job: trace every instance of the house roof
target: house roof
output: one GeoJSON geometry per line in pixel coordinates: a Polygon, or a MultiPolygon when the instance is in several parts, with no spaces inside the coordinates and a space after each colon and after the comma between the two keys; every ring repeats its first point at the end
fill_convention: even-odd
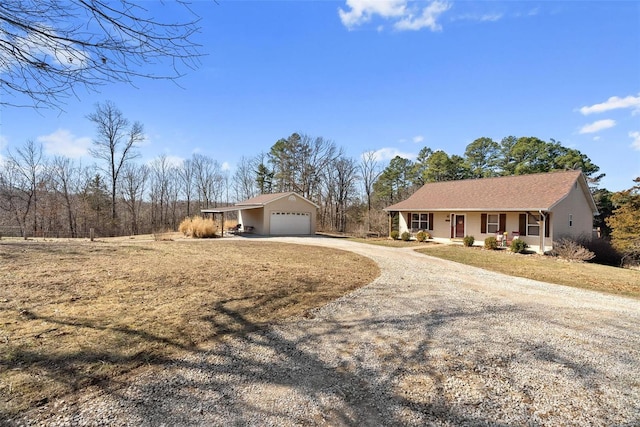
{"type": "Polygon", "coordinates": [[[455,210],[478,211],[549,211],[558,203],[568,196],[573,186],[578,183],[581,187],[593,212],[598,212],[583,174],[578,170],[535,174],[430,183],[426,184],[405,200],[384,209],[386,211],[402,211],[421,210],[442,211],[455,210]]]}
{"type": "Polygon", "coordinates": [[[313,205],[317,208],[319,206],[309,200],[298,194],[290,191],[291,192],[285,192],[265,194],[260,195],[253,198],[248,199],[244,201],[236,203],[236,206],[240,207],[243,206],[256,206],[260,207],[286,197],[294,196],[303,200],[304,200],[313,205]]]}
{"type": "Polygon", "coordinates": [[[320,206],[294,192],[282,192],[278,193],[263,194],[237,203],[233,206],[210,209],[202,209],[201,212],[206,213],[218,213],[261,208],[268,204],[283,198],[293,196],[306,201],[317,208],[320,206]]]}

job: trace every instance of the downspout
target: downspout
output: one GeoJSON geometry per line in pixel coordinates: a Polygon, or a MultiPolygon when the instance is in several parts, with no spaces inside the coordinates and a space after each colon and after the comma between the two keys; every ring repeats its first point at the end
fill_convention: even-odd
{"type": "Polygon", "coordinates": [[[539,212],[542,222],[540,233],[540,243],[541,241],[540,251],[543,255],[545,251],[545,245],[546,225],[546,215],[541,211],[543,210],[539,210],[539,212]]]}

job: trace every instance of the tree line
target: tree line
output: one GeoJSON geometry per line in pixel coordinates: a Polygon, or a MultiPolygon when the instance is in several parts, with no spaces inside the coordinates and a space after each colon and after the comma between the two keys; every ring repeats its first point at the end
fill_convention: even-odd
{"type": "Polygon", "coordinates": [[[555,140],[545,141],[535,137],[505,137],[499,142],[483,136],[470,143],[461,156],[423,147],[414,160],[397,156],[384,165],[373,150],[364,152],[357,159],[347,156],[343,148],[327,138],[294,133],[275,142],[268,150],[253,157],[242,157],[233,175],[223,169],[217,159],[198,153],[178,164],[171,163],[165,154],[146,164],[139,162],[139,145],[145,139],[142,123],[129,121],[114,104],[108,101],[96,105],[95,111],[86,117],[97,129],[90,151],[96,163],[88,165],[60,156],[48,158],[39,144],[29,140],[21,147],[10,150],[0,169],[0,233],[15,230],[14,234],[81,237],[92,228],[100,235],[118,235],[137,234],[169,229],[175,230],[183,218],[199,213],[201,209],[224,206],[265,193],[294,191],[319,205],[318,226],[320,230],[364,234],[370,232],[386,233],[388,221],[382,208],[404,199],[425,183],[441,181],[515,175],[581,168],[587,177],[602,214],[595,222],[608,235],[611,229],[606,219],[628,199],[596,187],[604,175],[586,155],[555,140]]]}

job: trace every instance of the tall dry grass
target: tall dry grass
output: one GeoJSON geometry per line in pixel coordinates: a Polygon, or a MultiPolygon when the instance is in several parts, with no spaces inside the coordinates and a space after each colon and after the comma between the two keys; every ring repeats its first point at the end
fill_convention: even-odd
{"type": "Polygon", "coordinates": [[[209,218],[204,218],[197,216],[193,216],[195,217],[187,218],[181,222],[178,229],[187,237],[200,238],[213,238],[218,237],[216,233],[217,233],[219,227],[213,219],[209,218]]]}

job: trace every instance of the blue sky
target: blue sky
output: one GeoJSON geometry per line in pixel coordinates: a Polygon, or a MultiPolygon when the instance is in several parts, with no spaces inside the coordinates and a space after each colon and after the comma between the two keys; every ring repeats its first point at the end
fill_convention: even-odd
{"type": "MultiPolygon", "coordinates": [[[[413,158],[424,145],[462,156],[466,145],[478,137],[535,136],[545,140],[554,139],[585,154],[607,174],[600,186],[615,191],[631,187],[633,178],[640,175],[640,1],[573,2],[348,0],[340,1],[220,1],[216,4],[209,1],[194,1],[193,9],[202,17],[202,30],[197,38],[204,54],[201,66],[175,84],[167,81],[136,81],[136,87],[119,84],[102,87],[99,94],[78,90],[79,99],[68,99],[63,111],[0,107],[0,155],[30,139],[42,143],[48,155],[63,154],[90,163],[87,150],[96,132],[85,116],[93,111],[95,103],[111,99],[131,121],[142,121],[148,139],[140,150],[145,162],[163,153],[178,161],[198,152],[209,155],[232,170],[241,157],[268,151],[276,140],[296,132],[329,138],[354,158],[369,150],[376,150],[384,162],[397,154],[413,158]]],[[[164,19],[161,3],[150,1],[142,4],[164,19]]]]}

